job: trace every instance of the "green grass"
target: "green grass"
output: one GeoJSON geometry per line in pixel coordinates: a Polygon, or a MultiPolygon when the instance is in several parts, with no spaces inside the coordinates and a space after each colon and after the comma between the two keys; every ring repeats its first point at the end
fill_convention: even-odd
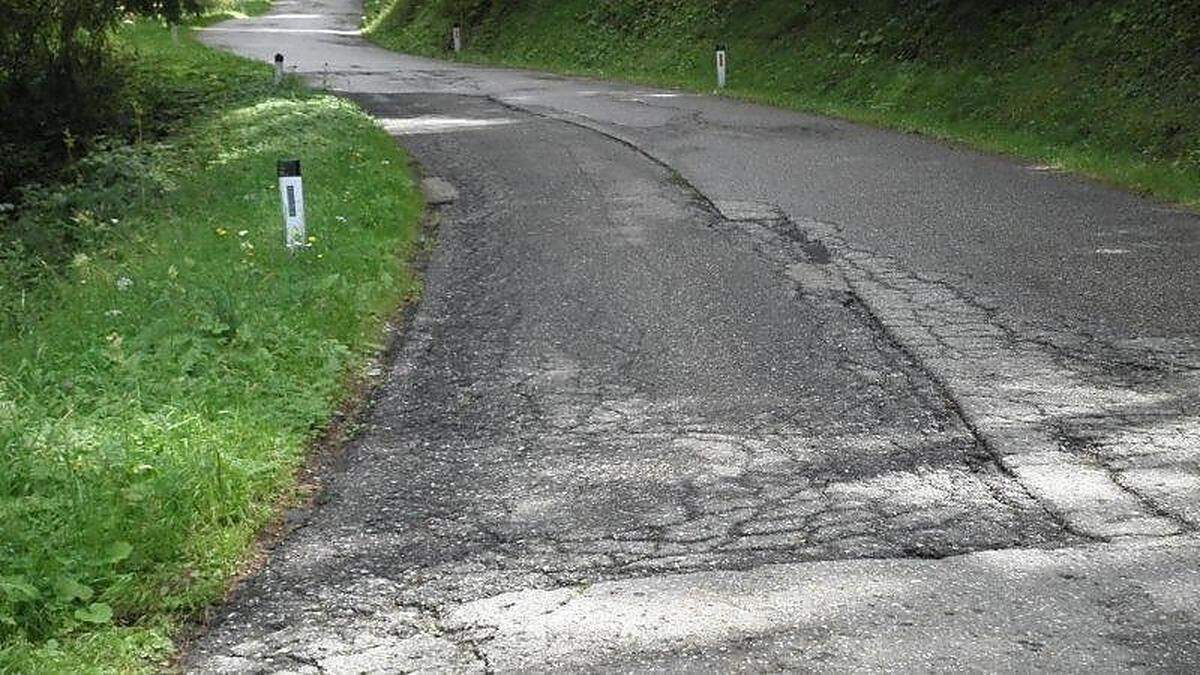
{"type": "Polygon", "coordinates": [[[271,0],[210,0],[206,4],[206,9],[202,15],[193,19],[189,24],[195,26],[204,26],[230,19],[243,18],[260,15],[266,12],[271,7],[271,0]]]}
{"type": "Polygon", "coordinates": [[[728,45],[730,81],[727,96],[820,113],[961,142],[1086,175],[1192,207],[1200,206],[1200,108],[1195,103],[1200,83],[1200,0],[1103,0],[1099,2],[1015,3],[992,0],[974,3],[898,3],[873,0],[859,3],[729,0],[521,0],[499,3],[483,0],[377,0],[368,7],[368,36],[382,45],[404,51],[443,56],[451,23],[466,25],[466,61],[529,67],[709,92],[714,90],[713,46],[720,41],[728,45]]]}
{"type": "Polygon", "coordinates": [[[421,202],[405,157],[388,137],[353,105],[288,84],[273,88],[269,66],[213,52],[187,38],[177,47],[164,27],[143,22],[124,28],[120,39],[136,54],[142,87],[175,104],[146,108],[175,130],[156,142],[98,152],[81,164],[74,183],[44,188],[16,232],[54,231],[42,241],[32,235],[4,244],[0,263],[0,415],[0,672],[134,671],[155,668],[169,658],[179,623],[219,597],[248,555],[255,536],[290,495],[306,452],[380,343],[382,323],[419,285],[403,261],[415,248],[421,202]],[[293,257],[283,251],[275,160],[294,156],[303,161],[312,247],[293,257]]]}

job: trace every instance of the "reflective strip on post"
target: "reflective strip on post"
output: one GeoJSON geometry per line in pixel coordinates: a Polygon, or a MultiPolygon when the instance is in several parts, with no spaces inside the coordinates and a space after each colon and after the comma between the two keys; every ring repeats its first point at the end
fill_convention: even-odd
{"type": "Polygon", "coordinates": [[[300,165],[300,161],[296,159],[290,160],[278,160],[277,169],[282,208],[284,217],[284,224],[285,246],[291,252],[306,245],[306,230],[304,214],[304,200],[300,165]]]}
{"type": "Polygon", "coordinates": [[[716,60],[717,82],[718,88],[725,88],[726,84],[726,49],[724,45],[717,45],[716,50],[716,60]]]}

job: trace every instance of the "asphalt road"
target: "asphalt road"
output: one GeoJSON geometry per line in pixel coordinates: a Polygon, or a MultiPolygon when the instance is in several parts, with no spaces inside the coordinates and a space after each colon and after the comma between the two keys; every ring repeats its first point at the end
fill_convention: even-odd
{"type": "Polygon", "coordinates": [[[1118,191],[919,138],[715,98],[418,59],[381,50],[355,36],[359,10],[352,0],[278,2],[268,16],[206,30],[204,40],[261,59],[281,51],[297,72],[360,103],[433,175],[453,185],[458,198],[437,208],[438,240],[423,298],[360,435],[328,478],[319,506],[299,514],[263,570],[242,585],[183,661],[194,671],[622,670],[1069,669],[1192,669],[1200,667],[1200,447],[1196,343],[1198,218],[1118,191]]]}

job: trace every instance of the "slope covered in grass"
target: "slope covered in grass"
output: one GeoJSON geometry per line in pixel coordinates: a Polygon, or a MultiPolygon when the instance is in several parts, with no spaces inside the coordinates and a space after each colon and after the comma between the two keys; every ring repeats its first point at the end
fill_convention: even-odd
{"type": "Polygon", "coordinates": [[[844,2],[821,0],[378,0],[368,4],[370,37],[391,48],[443,56],[451,24],[459,21],[466,29],[467,58],[705,90],[714,88],[713,49],[716,42],[728,45],[731,95],[965,141],[982,148],[1013,153],[1190,204],[1200,203],[1200,0],[1072,0],[1054,3],[998,0],[966,3],[931,0],[844,2]]]}
{"type": "Polygon", "coordinates": [[[292,82],[275,88],[270,67],[210,51],[188,38],[175,47],[166,28],[142,22],[125,28],[120,39],[135,56],[144,101],[162,100],[148,110],[177,129],[158,142],[98,151],[76,167],[70,183],[38,188],[4,231],[17,233],[0,258],[0,671],[138,670],[166,657],[178,621],[220,596],[259,531],[291,488],[308,446],[344,397],[347,384],[379,345],[382,322],[417,286],[403,259],[413,248],[421,203],[404,157],[388,136],[348,102],[307,92],[292,82]],[[275,160],[294,156],[303,160],[311,247],[297,256],[283,252],[275,160]]]}

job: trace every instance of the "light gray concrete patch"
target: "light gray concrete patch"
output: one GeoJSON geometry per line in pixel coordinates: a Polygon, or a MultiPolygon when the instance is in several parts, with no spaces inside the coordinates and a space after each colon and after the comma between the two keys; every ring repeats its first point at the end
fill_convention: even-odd
{"type": "Polygon", "coordinates": [[[421,182],[421,187],[426,203],[431,206],[443,205],[452,203],[458,199],[458,190],[448,181],[440,177],[424,177],[421,182]]]}
{"type": "Polygon", "coordinates": [[[821,562],[606,582],[583,587],[514,592],[464,604],[449,612],[443,626],[452,631],[483,631],[489,637],[478,646],[496,672],[587,670],[606,663],[620,670],[650,671],[666,666],[708,671],[813,669],[824,672],[981,670],[994,672],[1160,670],[1189,670],[1200,665],[1200,571],[1191,564],[1199,548],[1195,538],[1161,542],[1053,551],[1027,550],[991,551],[942,560],[873,560],[821,562]],[[1153,614],[1167,619],[1150,629],[1153,614]]]}
{"type": "Polygon", "coordinates": [[[420,634],[402,639],[359,639],[339,651],[315,661],[320,672],[332,675],[349,675],[452,671],[458,673],[486,673],[485,665],[474,657],[462,646],[448,639],[425,634],[420,634]]]}
{"type": "Polygon", "coordinates": [[[1183,520],[1194,527],[1200,526],[1200,469],[1184,464],[1182,465],[1124,469],[1118,473],[1119,481],[1133,491],[1154,503],[1161,504],[1166,511],[1177,514],[1183,520]]]}
{"type": "Polygon", "coordinates": [[[712,203],[719,213],[728,220],[735,221],[766,221],[782,219],[784,214],[774,205],[766,202],[715,199],[712,203]]]}
{"type": "Polygon", "coordinates": [[[790,264],[787,269],[787,275],[804,289],[811,291],[826,291],[842,293],[848,292],[849,288],[844,279],[835,269],[825,265],[816,265],[804,262],[790,264]]]}

